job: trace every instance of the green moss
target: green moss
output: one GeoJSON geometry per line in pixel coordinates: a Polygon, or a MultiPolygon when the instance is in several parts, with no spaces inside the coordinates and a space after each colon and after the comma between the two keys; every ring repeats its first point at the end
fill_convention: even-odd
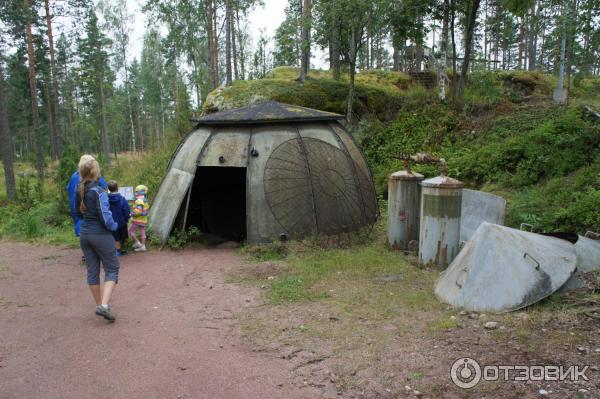
{"type": "MultiPolygon", "coordinates": [[[[220,88],[210,93],[207,98],[204,105],[204,112],[208,113],[240,107],[262,100],[272,100],[342,114],[346,114],[346,104],[348,92],[348,75],[343,75],[340,81],[333,80],[328,71],[311,71],[307,80],[301,85],[296,79],[298,75],[297,69],[288,67],[280,67],[273,70],[267,78],[259,80],[243,81],[236,81],[229,87],[220,88]]],[[[389,119],[402,105],[412,92],[404,92],[399,89],[411,79],[406,75],[399,72],[370,71],[357,74],[356,79],[354,112],[360,115],[372,115],[383,120],[389,119]]]]}

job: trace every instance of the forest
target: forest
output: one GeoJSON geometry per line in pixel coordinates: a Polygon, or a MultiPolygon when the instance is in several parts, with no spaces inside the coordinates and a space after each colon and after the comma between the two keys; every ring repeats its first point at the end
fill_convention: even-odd
{"type": "MultiPolygon", "coordinates": [[[[36,190],[42,196],[44,178],[55,178],[48,170],[62,158],[88,152],[98,155],[104,165],[111,165],[124,154],[153,154],[154,149],[167,149],[192,127],[191,118],[219,109],[214,100],[220,95],[248,100],[244,91],[269,90],[279,93],[274,98],[346,114],[349,124],[359,131],[368,122],[371,130],[393,130],[393,121],[402,119],[407,97],[416,90],[413,83],[425,79],[425,104],[445,106],[440,117],[428,115],[421,129],[434,119],[438,125],[447,122],[446,112],[454,113],[457,122],[447,128],[450,132],[466,115],[475,116],[485,110],[472,102],[489,102],[491,97],[508,98],[512,95],[498,85],[499,80],[543,80],[545,95],[550,95],[560,74],[569,93],[594,92],[600,69],[600,3],[593,0],[374,0],[287,0],[285,18],[270,38],[265,32],[253,37],[251,27],[263,23],[252,19],[253,10],[272,7],[269,1],[241,0],[144,0],[140,4],[146,23],[141,54],[132,51],[133,4],[116,0],[3,0],[0,10],[0,124],[6,198],[15,199],[21,191],[28,195],[30,177],[37,179],[36,190]],[[14,164],[35,166],[35,171],[23,172],[20,190],[14,164]],[[318,85],[321,93],[303,98],[302,93],[318,85]],[[332,100],[319,106],[317,98],[332,100]],[[326,66],[316,71],[315,62],[326,66]]],[[[369,136],[362,142],[376,174],[393,165],[376,157],[387,144],[369,136]]],[[[488,175],[472,180],[480,184],[495,180],[488,175]]],[[[395,129],[392,140],[403,140],[407,135],[395,129]]],[[[70,171],[58,171],[59,188],[70,171]]],[[[474,176],[474,169],[456,171],[466,176],[474,176]]],[[[420,102],[411,111],[425,109],[420,102]]],[[[414,145],[410,149],[425,149],[414,145]]]]}

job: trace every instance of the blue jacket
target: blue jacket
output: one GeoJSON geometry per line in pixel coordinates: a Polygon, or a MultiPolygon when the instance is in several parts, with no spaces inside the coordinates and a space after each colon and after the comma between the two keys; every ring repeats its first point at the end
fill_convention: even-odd
{"type": "MultiPolygon", "coordinates": [[[[80,176],[78,170],[72,174],[72,175],[68,183],[66,188],[68,192],[69,197],[69,201],[70,213],[75,222],[77,222],[78,205],[76,207],[76,198],[75,200],[77,188],[80,182],[80,176]]],[[[107,188],[107,184],[104,178],[100,176],[99,182],[99,186],[105,190],[107,188]]]]}
{"type": "Polygon", "coordinates": [[[119,192],[108,194],[108,197],[113,219],[118,225],[118,229],[126,225],[131,215],[130,209],[129,205],[127,201],[119,192]]]}
{"type": "MultiPolygon", "coordinates": [[[[83,220],[81,228],[81,234],[88,234],[92,235],[101,234],[111,234],[110,231],[116,231],[118,226],[114,220],[111,213],[107,194],[105,190],[99,186],[99,182],[86,182],[84,190],[84,197],[83,201],[86,208],[85,213],[81,213],[80,209],[77,209],[77,216],[83,220]]],[[[76,203],[80,203],[80,195],[77,190],[76,197],[76,203]]]]}

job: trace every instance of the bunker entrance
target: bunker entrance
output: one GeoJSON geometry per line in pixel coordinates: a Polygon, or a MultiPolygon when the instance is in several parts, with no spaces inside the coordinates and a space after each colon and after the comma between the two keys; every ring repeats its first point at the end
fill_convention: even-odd
{"type": "Polygon", "coordinates": [[[209,241],[224,239],[243,241],[246,237],[246,168],[238,167],[197,167],[195,178],[189,194],[189,204],[185,227],[195,226],[203,232],[209,241]]]}

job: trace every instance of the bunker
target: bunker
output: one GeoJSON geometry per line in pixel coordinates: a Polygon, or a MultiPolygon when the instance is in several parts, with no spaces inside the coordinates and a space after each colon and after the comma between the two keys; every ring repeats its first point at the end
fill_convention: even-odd
{"type": "Polygon", "coordinates": [[[197,120],[196,128],[184,139],[175,153],[151,206],[149,225],[153,234],[164,244],[173,229],[187,229],[194,225],[205,234],[252,243],[270,242],[276,240],[352,231],[371,224],[377,220],[379,212],[372,177],[364,156],[350,134],[340,123],[341,115],[270,101],[207,115],[197,120]]]}

